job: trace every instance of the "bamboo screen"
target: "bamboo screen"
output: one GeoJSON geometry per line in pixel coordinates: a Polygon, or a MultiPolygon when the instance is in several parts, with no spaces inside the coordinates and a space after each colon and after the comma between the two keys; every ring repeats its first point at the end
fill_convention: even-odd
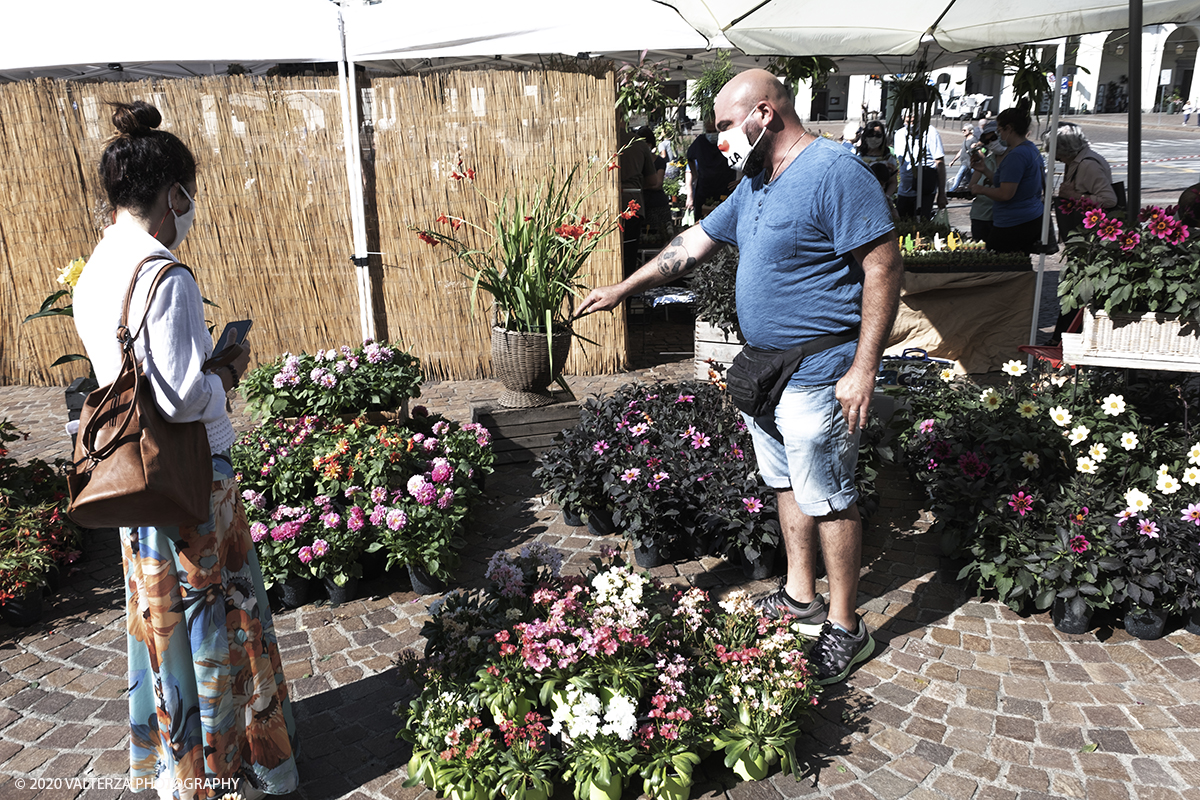
{"type": "MultiPolygon", "coordinates": [[[[400,78],[375,78],[372,83],[374,173],[385,310],[389,331],[420,354],[430,377],[470,378],[490,374],[490,296],[480,291],[474,316],[470,312],[470,282],[445,247],[432,248],[418,239],[408,226],[431,227],[442,213],[489,227],[491,211],[488,201],[531,191],[552,174],[561,179],[574,165],[589,163],[588,172],[597,174],[598,190],[584,210],[594,218],[616,214],[621,203],[617,173],[603,169],[616,148],[613,80],[574,73],[494,71],[462,71],[400,78]],[[458,161],[476,170],[475,182],[453,180],[449,173],[458,161]]],[[[575,341],[566,371],[573,374],[598,374],[620,371],[625,353],[624,315],[604,313],[586,316],[575,329],[597,345],[575,341]]],[[[584,265],[585,283],[594,286],[616,283],[622,277],[619,233],[614,233],[584,265]]]]}
{"type": "Polygon", "coordinates": [[[283,351],[311,350],[359,341],[358,293],[353,265],[340,97],[336,78],[260,78],[225,77],[113,84],[78,84],[44,81],[0,85],[0,281],[4,312],[0,357],[0,382],[61,385],[86,371],[81,366],[48,367],[60,354],[83,350],[68,319],[19,322],[57,288],[56,274],[71,258],[88,255],[99,237],[103,196],[95,170],[105,140],[113,131],[106,101],[142,99],[160,108],[163,126],[187,143],[197,158],[199,194],[195,226],[176,255],[195,270],[202,293],[219,307],[205,310],[214,325],[249,317],[256,323],[250,338],[256,360],[270,360],[283,351]]]}

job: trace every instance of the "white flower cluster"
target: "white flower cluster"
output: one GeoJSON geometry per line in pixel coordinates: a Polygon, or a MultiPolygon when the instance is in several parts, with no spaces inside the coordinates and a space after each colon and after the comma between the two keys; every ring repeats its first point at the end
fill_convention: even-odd
{"type": "Polygon", "coordinates": [[[728,614],[739,616],[746,616],[757,617],[758,613],[754,607],[747,593],[743,591],[731,592],[724,600],[719,601],[719,607],[728,614]]]}
{"type": "Polygon", "coordinates": [[[594,576],[591,582],[597,607],[593,616],[598,620],[633,628],[645,617],[645,611],[639,607],[643,596],[643,590],[649,580],[629,567],[618,567],[614,566],[594,576]]]}
{"type": "Polygon", "coordinates": [[[581,738],[591,739],[599,735],[615,735],[623,741],[631,741],[637,725],[636,705],[631,699],[615,692],[605,708],[599,695],[570,685],[556,699],[557,703],[552,711],[551,724],[547,729],[551,734],[563,734],[565,741],[581,738]]]}

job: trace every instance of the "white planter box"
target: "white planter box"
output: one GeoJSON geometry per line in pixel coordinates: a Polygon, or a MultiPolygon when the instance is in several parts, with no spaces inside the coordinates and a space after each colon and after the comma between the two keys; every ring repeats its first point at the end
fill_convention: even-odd
{"type": "Polygon", "coordinates": [[[744,344],[744,340],[736,333],[727,335],[721,329],[697,318],[695,325],[694,353],[696,369],[695,374],[698,380],[709,380],[709,364],[706,362],[710,359],[727,368],[744,344]]]}
{"type": "Polygon", "coordinates": [[[1174,315],[1148,313],[1143,315],[1118,314],[1110,316],[1104,312],[1086,308],[1081,333],[1062,335],[1064,363],[1125,368],[1138,368],[1190,372],[1200,372],[1200,327],[1195,320],[1181,320],[1174,315]]]}

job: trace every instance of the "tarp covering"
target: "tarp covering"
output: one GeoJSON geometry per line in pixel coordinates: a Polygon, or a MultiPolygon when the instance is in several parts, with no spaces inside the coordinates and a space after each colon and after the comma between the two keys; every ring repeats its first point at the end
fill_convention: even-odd
{"type": "MultiPolygon", "coordinates": [[[[827,0],[656,0],[678,10],[686,20],[709,39],[725,40],[749,54],[840,55],[913,55],[930,37],[946,50],[954,52],[1047,40],[1064,36],[1126,28],[1129,22],[1129,0],[856,0],[850,3],[832,3],[827,0]]],[[[1144,25],[1185,22],[1200,16],[1200,0],[1142,0],[1144,25]]]]}
{"type": "Polygon", "coordinates": [[[111,3],[92,0],[26,0],[4,4],[4,24],[0,26],[0,73],[80,65],[106,65],[113,62],[183,64],[199,62],[251,62],[336,61],[342,59],[339,8],[327,0],[209,0],[188,6],[166,3],[161,0],[120,0],[111,3]]]}

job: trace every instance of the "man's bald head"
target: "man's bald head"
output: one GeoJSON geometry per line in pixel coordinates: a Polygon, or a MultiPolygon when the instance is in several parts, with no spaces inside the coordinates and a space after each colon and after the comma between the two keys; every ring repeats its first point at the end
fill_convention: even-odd
{"type": "Polygon", "coordinates": [[[724,86],[716,98],[716,107],[718,128],[722,127],[721,123],[726,122],[726,127],[737,124],[759,103],[766,100],[781,117],[797,119],[794,107],[794,100],[790,90],[771,73],[761,69],[751,69],[737,75],[724,86]]]}

